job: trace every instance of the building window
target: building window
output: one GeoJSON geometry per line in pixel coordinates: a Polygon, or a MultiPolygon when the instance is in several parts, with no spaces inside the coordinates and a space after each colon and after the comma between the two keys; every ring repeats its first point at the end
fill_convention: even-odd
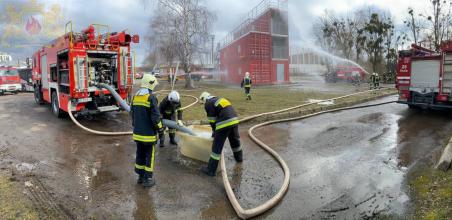
{"type": "Polygon", "coordinates": [[[289,55],[288,48],[288,38],[286,37],[273,37],[272,40],[272,58],[279,59],[288,59],[289,55]]]}
{"type": "Polygon", "coordinates": [[[241,76],[242,74],[241,66],[240,68],[239,66],[237,73],[238,71],[238,75],[241,76]]]}
{"type": "Polygon", "coordinates": [[[238,45],[237,49],[239,56],[241,53],[241,47],[242,46],[238,45]]]}

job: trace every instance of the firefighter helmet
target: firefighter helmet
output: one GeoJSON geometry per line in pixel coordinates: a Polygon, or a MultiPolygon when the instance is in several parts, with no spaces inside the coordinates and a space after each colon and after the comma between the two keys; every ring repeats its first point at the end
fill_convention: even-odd
{"type": "Polygon", "coordinates": [[[180,96],[178,92],[173,90],[173,91],[170,92],[168,96],[168,100],[171,102],[177,103],[180,102],[180,96]]]}
{"type": "Polygon", "coordinates": [[[245,78],[249,78],[250,77],[250,73],[248,72],[245,73],[245,78]]]}
{"type": "Polygon", "coordinates": [[[202,104],[204,104],[209,97],[211,96],[210,93],[209,93],[205,91],[205,92],[202,93],[199,98],[199,102],[202,104]]]}
{"type": "Polygon", "coordinates": [[[143,88],[147,88],[151,90],[155,90],[153,89],[158,85],[158,81],[154,75],[150,74],[144,74],[141,80],[141,87],[143,88]]]}

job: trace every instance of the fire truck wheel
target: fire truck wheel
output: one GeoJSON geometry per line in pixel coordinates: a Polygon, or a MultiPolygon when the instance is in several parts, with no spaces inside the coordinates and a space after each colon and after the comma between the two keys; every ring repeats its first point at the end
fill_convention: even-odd
{"type": "Polygon", "coordinates": [[[42,92],[41,92],[39,87],[36,87],[34,90],[34,94],[35,102],[40,105],[44,104],[44,102],[42,96],[42,92]]]}
{"type": "Polygon", "coordinates": [[[0,96],[3,96],[4,95],[4,91],[2,90],[0,90],[0,96]]]}
{"type": "Polygon", "coordinates": [[[409,104],[408,105],[409,109],[415,110],[419,110],[419,107],[415,105],[409,104]]]}
{"type": "Polygon", "coordinates": [[[52,93],[52,97],[51,106],[53,114],[59,118],[62,118],[63,116],[63,112],[59,107],[58,97],[56,92],[54,90],[52,93]]]}

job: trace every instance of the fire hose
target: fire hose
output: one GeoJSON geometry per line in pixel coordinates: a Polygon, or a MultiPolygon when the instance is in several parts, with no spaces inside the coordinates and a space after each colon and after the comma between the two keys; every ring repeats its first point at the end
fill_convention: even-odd
{"type": "MultiPolygon", "coordinates": [[[[237,199],[228,180],[223,152],[221,155],[220,165],[223,182],[227,195],[232,205],[238,216],[242,219],[247,219],[261,214],[275,206],[284,196],[288,189],[290,178],[290,172],[286,163],[279,154],[270,147],[257,138],[252,132],[256,129],[268,125],[278,123],[298,120],[322,114],[345,110],[356,109],[388,104],[395,102],[395,101],[386,102],[362,106],[349,107],[333,109],[302,116],[284,119],[281,119],[264,122],[253,126],[248,130],[249,137],[260,147],[266,151],[277,160],[284,172],[284,179],[280,190],[270,199],[264,203],[252,209],[243,209],[237,199]]],[[[285,112],[298,108],[316,104],[326,101],[324,100],[317,101],[296,106],[271,112],[263,113],[247,117],[240,120],[240,122],[244,122],[263,116],[285,112]]],[[[360,92],[328,99],[332,101],[370,92],[371,90],[360,92]]]]}
{"type": "MultiPolygon", "coordinates": [[[[77,126],[90,133],[106,136],[132,135],[133,133],[132,131],[114,132],[110,132],[94,130],[86,127],[77,121],[71,111],[69,109],[68,113],[71,119],[77,126]]],[[[99,87],[107,89],[113,96],[117,100],[119,104],[125,111],[130,112],[130,107],[119,95],[113,88],[106,84],[100,83],[99,87]]],[[[180,131],[191,134],[192,136],[196,134],[188,128],[183,126],[178,125],[176,122],[166,119],[162,119],[162,124],[166,127],[174,128],[180,131]]],[[[198,98],[194,96],[182,94],[182,96],[189,97],[195,99],[195,101],[188,105],[181,108],[183,110],[189,108],[194,105],[198,102],[198,98]]],[[[69,99],[68,106],[69,108],[73,105],[69,99]]],[[[162,92],[166,92],[166,90],[162,90],[153,94],[156,94],[162,92]]]]}
{"type": "MultiPolygon", "coordinates": [[[[290,172],[288,166],[281,156],[269,146],[264,143],[256,137],[253,133],[255,129],[272,124],[293,121],[307,118],[327,113],[370,107],[393,103],[396,101],[391,101],[387,102],[373,104],[357,106],[332,109],[333,110],[327,110],[307,115],[283,119],[274,120],[261,123],[253,126],[248,130],[248,134],[255,143],[269,153],[280,165],[284,173],[284,179],[281,187],[275,195],[264,203],[254,208],[248,209],[243,209],[237,199],[230,184],[228,177],[223,152],[221,155],[220,166],[223,182],[227,196],[238,216],[242,219],[247,219],[261,214],[272,208],[281,201],[288,189],[290,178],[290,172]]],[[[243,118],[239,122],[244,122],[263,116],[281,113],[295,109],[324,102],[324,100],[317,101],[271,112],[263,113],[243,118]]],[[[71,118],[76,125],[88,132],[101,135],[131,135],[133,132],[106,132],[93,130],[85,127],[76,121],[71,111],[68,111],[71,118]]],[[[340,99],[370,92],[371,90],[360,92],[329,99],[332,101],[340,99]]],[[[194,96],[181,94],[184,96],[196,99],[194,102],[182,108],[182,109],[186,109],[194,105],[198,102],[198,98],[194,96]]],[[[127,103],[118,96],[114,96],[122,106],[123,104],[128,106],[127,103]]],[[[70,100],[67,106],[71,106],[70,100]]],[[[116,93],[113,89],[112,95],[116,93]]]]}

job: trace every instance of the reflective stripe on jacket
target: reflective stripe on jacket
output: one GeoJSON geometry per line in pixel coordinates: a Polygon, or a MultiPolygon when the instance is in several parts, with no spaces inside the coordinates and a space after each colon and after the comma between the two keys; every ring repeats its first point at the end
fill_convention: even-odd
{"type": "Polygon", "coordinates": [[[131,111],[132,121],[133,127],[133,140],[143,142],[156,142],[157,140],[156,134],[158,129],[162,128],[161,118],[158,109],[158,103],[157,99],[149,89],[141,88],[136,94],[133,98],[132,102],[131,111]]]}
{"type": "Polygon", "coordinates": [[[241,81],[241,86],[246,88],[250,88],[252,83],[252,80],[249,78],[245,78],[247,77],[243,78],[242,83],[241,81]]]}
{"type": "Polygon", "coordinates": [[[230,102],[224,98],[212,97],[205,102],[205,108],[209,122],[213,130],[218,130],[239,124],[239,121],[236,113],[230,102]]]}

